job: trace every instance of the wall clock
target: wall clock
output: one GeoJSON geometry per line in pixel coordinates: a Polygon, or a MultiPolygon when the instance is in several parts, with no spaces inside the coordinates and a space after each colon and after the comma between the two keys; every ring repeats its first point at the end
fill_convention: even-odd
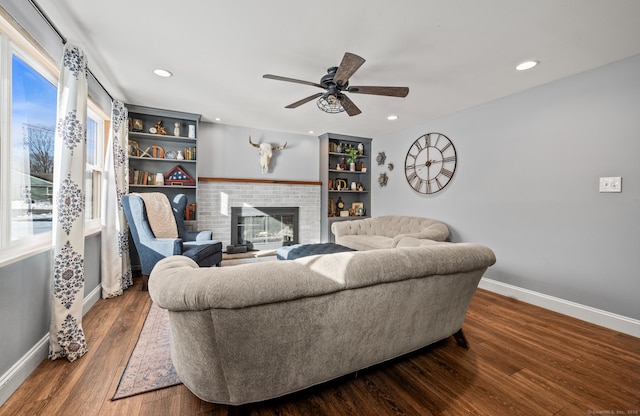
{"type": "Polygon", "coordinates": [[[455,147],[449,138],[443,134],[439,133],[427,133],[414,141],[407,153],[405,161],[405,173],[407,181],[412,188],[419,193],[428,194],[433,194],[443,189],[449,182],[452,178],[456,168],[457,160],[455,147]]]}

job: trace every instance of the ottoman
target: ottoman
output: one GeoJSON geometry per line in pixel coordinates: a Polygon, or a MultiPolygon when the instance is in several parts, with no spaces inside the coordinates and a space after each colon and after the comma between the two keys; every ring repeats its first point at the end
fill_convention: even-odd
{"type": "Polygon", "coordinates": [[[333,243],[317,243],[313,244],[299,244],[288,246],[279,247],[276,252],[278,260],[291,260],[307,256],[341,252],[356,251],[348,247],[333,243]]]}
{"type": "Polygon", "coordinates": [[[186,256],[192,259],[201,267],[221,266],[222,257],[222,244],[220,241],[210,240],[206,240],[208,241],[188,242],[183,243],[183,251],[182,255],[186,256]]]}

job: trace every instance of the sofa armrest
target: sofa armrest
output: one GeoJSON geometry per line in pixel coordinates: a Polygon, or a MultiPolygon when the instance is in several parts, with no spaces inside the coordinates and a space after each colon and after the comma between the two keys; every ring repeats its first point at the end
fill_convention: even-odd
{"type": "Polygon", "coordinates": [[[371,219],[350,220],[340,221],[332,223],[331,230],[336,238],[347,235],[364,235],[371,234],[371,219]]]}

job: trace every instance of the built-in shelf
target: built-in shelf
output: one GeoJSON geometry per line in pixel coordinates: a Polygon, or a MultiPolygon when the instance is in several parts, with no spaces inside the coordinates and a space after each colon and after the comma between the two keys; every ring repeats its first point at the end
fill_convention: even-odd
{"type": "MultiPolygon", "coordinates": [[[[180,193],[185,194],[189,205],[197,203],[197,137],[200,115],[169,110],[159,109],[127,104],[129,122],[129,170],[130,174],[129,187],[136,192],[163,192],[170,198],[180,193]],[[181,171],[194,181],[195,185],[176,185],[168,184],[156,186],[155,181],[160,173],[166,182],[168,173],[181,171]],[[149,133],[149,129],[156,126],[159,121],[168,134],[149,133]],[[177,123],[180,135],[173,134],[177,123]],[[177,159],[178,153],[182,153],[183,159],[177,159]],[[193,137],[189,138],[190,130],[193,137]],[[147,177],[147,184],[143,182],[147,177]],[[169,152],[171,157],[166,156],[169,152]]],[[[174,180],[172,176],[172,182],[182,182],[182,178],[174,180]]]]}
{"type": "Polygon", "coordinates": [[[372,139],[331,133],[320,136],[320,177],[323,182],[323,186],[321,194],[321,241],[326,242],[334,242],[334,236],[331,230],[331,224],[337,221],[364,219],[371,215],[371,197],[369,191],[371,187],[371,143],[372,139]],[[343,151],[339,152],[333,151],[333,149],[343,149],[348,148],[362,149],[356,160],[356,170],[352,171],[346,164],[351,155],[343,151]],[[344,204],[343,210],[348,211],[353,207],[362,206],[365,210],[365,215],[357,215],[341,216],[336,206],[339,198],[344,204]],[[362,186],[362,190],[350,190],[353,182],[362,186]],[[336,184],[342,181],[340,190],[336,189],[336,184]],[[337,165],[342,165],[343,169],[336,169],[337,165]],[[366,170],[362,171],[363,166],[366,170]]]}

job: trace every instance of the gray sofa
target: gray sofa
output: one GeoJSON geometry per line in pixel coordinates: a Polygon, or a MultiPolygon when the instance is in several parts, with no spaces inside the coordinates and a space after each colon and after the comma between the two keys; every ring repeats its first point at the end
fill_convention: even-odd
{"type": "Polygon", "coordinates": [[[338,221],[333,223],[331,229],[335,237],[335,243],[357,250],[366,250],[397,247],[403,239],[410,238],[422,240],[445,241],[449,235],[448,227],[439,221],[427,218],[407,216],[381,216],[377,217],[356,220],[338,221]]]}
{"type": "Polygon", "coordinates": [[[487,247],[471,243],[445,244],[425,246],[348,252],[306,257],[295,260],[252,263],[219,268],[199,268],[194,261],[182,255],[166,258],[157,264],[150,276],[149,291],[152,300],[169,311],[172,334],[172,359],[177,372],[186,387],[203,400],[222,404],[237,405],[266,400],[303,389],[405,354],[455,334],[459,343],[463,341],[461,330],[467,309],[482,275],[495,261],[494,253],[487,247]]]}

